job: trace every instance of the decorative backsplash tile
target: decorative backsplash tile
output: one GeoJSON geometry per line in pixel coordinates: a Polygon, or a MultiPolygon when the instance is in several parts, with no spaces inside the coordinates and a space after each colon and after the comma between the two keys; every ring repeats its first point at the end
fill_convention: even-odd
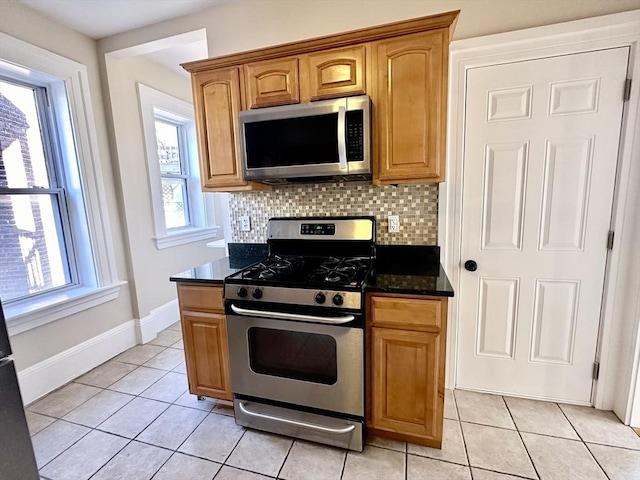
{"type": "Polygon", "coordinates": [[[342,183],[293,185],[279,186],[268,192],[246,192],[230,194],[229,209],[234,242],[266,242],[266,227],[270,217],[340,216],[374,216],[377,221],[377,244],[437,245],[438,185],[406,185],[377,187],[365,182],[342,183]],[[400,215],[400,233],[388,233],[387,215],[400,215]],[[240,230],[239,216],[250,216],[251,231],[245,232],[240,230]]]}

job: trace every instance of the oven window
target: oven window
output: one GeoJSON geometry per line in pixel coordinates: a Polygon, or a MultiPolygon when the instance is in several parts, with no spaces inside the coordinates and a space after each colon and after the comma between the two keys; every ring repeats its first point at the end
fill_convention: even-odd
{"type": "Polygon", "coordinates": [[[252,370],[256,373],[305,381],[329,385],[337,383],[337,345],[335,339],[328,335],[253,327],[248,330],[250,365],[252,370]]]}

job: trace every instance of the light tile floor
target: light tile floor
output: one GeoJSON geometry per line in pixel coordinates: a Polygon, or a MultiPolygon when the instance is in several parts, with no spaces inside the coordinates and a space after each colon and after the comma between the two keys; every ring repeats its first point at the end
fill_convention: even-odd
{"type": "Polygon", "coordinates": [[[612,413],[588,408],[461,391],[446,391],[443,446],[441,450],[379,438],[370,438],[364,453],[351,452],[243,428],[235,424],[229,404],[208,399],[199,401],[187,391],[180,327],[175,323],[148,344],[134,347],[28,407],[27,417],[42,478],[50,480],[181,480],[261,480],[274,478],[292,480],[440,480],[504,480],[515,479],[568,480],[579,479],[640,480],[640,436],[620,422],[612,413]]]}

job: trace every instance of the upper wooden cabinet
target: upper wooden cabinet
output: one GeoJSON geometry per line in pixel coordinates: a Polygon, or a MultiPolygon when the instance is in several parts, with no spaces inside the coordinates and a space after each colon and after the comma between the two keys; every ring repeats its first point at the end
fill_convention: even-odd
{"type": "Polygon", "coordinates": [[[317,52],[306,55],[300,57],[301,97],[302,102],[352,95],[366,94],[366,68],[369,45],[356,45],[349,47],[317,52]]]}
{"type": "Polygon", "coordinates": [[[192,77],[192,85],[196,118],[201,179],[203,191],[226,191],[268,188],[262,185],[244,181],[242,174],[240,135],[238,115],[242,107],[242,96],[241,69],[236,67],[194,73],[192,77]]]}
{"type": "Polygon", "coordinates": [[[376,112],[374,157],[377,168],[374,179],[377,184],[444,182],[445,171],[446,113],[446,82],[448,39],[448,30],[441,29],[433,32],[405,36],[373,43],[373,65],[376,88],[371,93],[376,112]]]}
{"type": "Polygon", "coordinates": [[[238,116],[240,110],[299,103],[344,96],[367,94],[372,98],[373,184],[433,183],[445,181],[446,112],[448,47],[459,10],[375,27],[184,64],[184,68],[192,74],[204,191],[227,191],[271,188],[265,185],[243,181],[238,116]]]}
{"type": "Polygon", "coordinates": [[[298,58],[290,58],[249,63],[244,68],[245,73],[248,103],[247,107],[251,109],[279,105],[300,103],[300,93],[298,77],[298,58]]]}

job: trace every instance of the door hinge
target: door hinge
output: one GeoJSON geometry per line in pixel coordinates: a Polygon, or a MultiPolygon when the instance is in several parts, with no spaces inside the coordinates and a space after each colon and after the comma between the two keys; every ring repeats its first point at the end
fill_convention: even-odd
{"type": "Polygon", "coordinates": [[[593,366],[593,370],[592,375],[593,380],[598,380],[599,376],[599,371],[600,367],[599,362],[594,362],[593,366]]]}
{"type": "Polygon", "coordinates": [[[610,231],[608,232],[607,241],[607,248],[608,250],[612,250],[613,249],[614,237],[614,231],[610,231]]]}
{"type": "Polygon", "coordinates": [[[632,79],[629,78],[625,80],[625,81],[623,97],[623,102],[627,102],[630,98],[631,90],[632,79]]]}

